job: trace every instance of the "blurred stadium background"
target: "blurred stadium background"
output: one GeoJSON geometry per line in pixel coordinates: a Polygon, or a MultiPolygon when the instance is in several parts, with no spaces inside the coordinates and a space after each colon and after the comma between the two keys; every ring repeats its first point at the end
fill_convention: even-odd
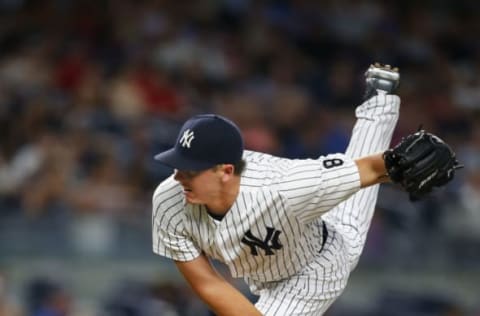
{"type": "MultiPolygon", "coordinates": [[[[353,122],[353,111],[363,94],[363,72],[373,60],[400,66],[402,78],[400,92],[403,102],[401,116],[393,141],[422,125],[452,143],[465,167],[454,182],[420,203],[410,204],[407,196],[392,185],[383,185],[364,255],[345,292],[329,312],[329,316],[370,315],[480,315],[480,39],[480,1],[324,1],[308,0],[276,1],[254,0],[151,1],[129,0],[0,0],[0,316],[93,316],[210,315],[207,308],[194,297],[170,262],[152,254],[150,236],[150,206],[152,190],[170,171],[154,163],[153,154],[171,146],[182,121],[196,112],[218,112],[231,118],[241,125],[248,148],[288,157],[312,157],[345,149],[353,122]]],[[[248,294],[242,281],[231,281],[248,294]]]]}

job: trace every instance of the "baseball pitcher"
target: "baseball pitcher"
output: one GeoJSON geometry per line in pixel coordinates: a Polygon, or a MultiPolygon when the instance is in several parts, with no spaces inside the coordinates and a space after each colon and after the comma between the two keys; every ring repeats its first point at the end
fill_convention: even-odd
{"type": "Polygon", "coordinates": [[[155,156],[158,161],[175,169],[174,173],[158,186],[153,196],[152,231],[154,252],[174,260],[179,270],[197,294],[218,315],[322,315],[345,288],[349,275],[356,265],[363,249],[377,199],[379,183],[392,181],[403,186],[413,199],[421,198],[435,187],[444,185],[452,179],[458,164],[450,147],[437,137],[422,130],[405,138],[396,147],[388,149],[399,114],[400,98],[393,94],[399,83],[399,74],[396,69],[375,64],[366,71],[367,90],[364,103],[356,108],[357,119],[346,153],[332,154],[315,159],[291,160],[262,153],[244,150],[241,134],[234,123],[223,117],[211,114],[194,116],[183,125],[173,148],[155,156]],[[233,277],[242,277],[259,299],[255,306],[217,273],[209,262],[209,257],[217,259],[227,265],[233,277]]]}

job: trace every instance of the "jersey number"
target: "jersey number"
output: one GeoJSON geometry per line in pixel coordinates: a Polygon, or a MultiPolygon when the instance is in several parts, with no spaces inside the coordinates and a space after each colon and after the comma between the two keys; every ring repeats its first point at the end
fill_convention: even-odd
{"type": "Polygon", "coordinates": [[[327,159],[323,161],[323,166],[328,169],[339,166],[343,165],[344,161],[338,158],[333,158],[335,159],[327,159]]]}

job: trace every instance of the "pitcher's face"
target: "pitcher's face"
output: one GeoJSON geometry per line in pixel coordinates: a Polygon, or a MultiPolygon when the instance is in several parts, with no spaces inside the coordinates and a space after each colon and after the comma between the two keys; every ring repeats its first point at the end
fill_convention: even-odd
{"type": "Polygon", "coordinates": [[[180,183],[183,188],[183,193],[185,196],[187,202],[193,204],[201,204],[208,205],[220,197],[222,190],[222,172],[221,168],[214,167],[206,170],[198,171],[175,170],[175,174],[174,179],[180,183]]]}

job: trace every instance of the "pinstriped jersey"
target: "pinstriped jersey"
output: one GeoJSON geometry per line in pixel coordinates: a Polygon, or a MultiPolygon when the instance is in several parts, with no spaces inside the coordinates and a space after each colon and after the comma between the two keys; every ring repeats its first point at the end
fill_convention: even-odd
{"type": "Polygon", "coordinates": [[[231,208],[220,221],[208,215],[205,206],[186,203],[181,185],[174,180],[172,175],[158,186],[153,196],[152,228],[153,236],[153,251],[158,254],[179,261],[193,260],[203,252],[227,265],[233,277],[244,277],[249,284],[276,281],[290,277],[313,261],[322,248],[322,226],[320,216],[359,190],[360,182],[358,170],[353,160],[342,154],[334,154],[315,159],[293,160],[251,151],[245,151],[246,168],[241,177],[239,194],[231,208]]]}

